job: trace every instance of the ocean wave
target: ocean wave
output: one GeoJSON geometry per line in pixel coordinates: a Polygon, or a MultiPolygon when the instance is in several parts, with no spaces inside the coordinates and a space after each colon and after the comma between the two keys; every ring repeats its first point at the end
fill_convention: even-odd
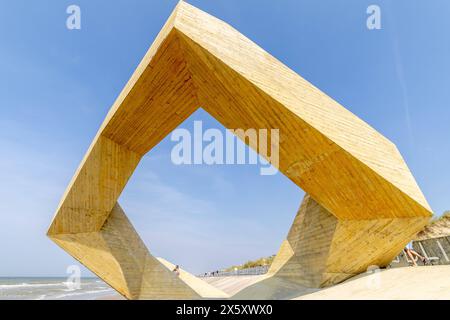
{"type": "Polygon", "coordinates": [[[60,283],[31,283],[11,284],[4,284],[0,285],[0,289],[12,289],[23,288],[27,287],[30,288],[45,287],[49,287],[64,286],[64,283],[62,282],[60,283]]]}
{"type": "Polygon", "coordinates": [[[69,297],[84,295],[95,294],[106,292],[114,292],[114,290],[110,288],[106,288],[108,289],[94,290],[82,291],[65,294],[63,294],[57,295],[53,297],[48,297],[51,299],[61,299],[69,297]]]}
{"type": "Polygon", "coordinates": [[[84,286],[92,286],[93,283],[84,283],[82,282],[78,285],[82,286],[77,288],[78,284],[68,281],[70,282],[66,282],[44,283],[25,283],[27,282],[12,284],[0,284],[0,290],[3,289],[10,289],[31,288],[51,287],[55,287],[55,288],[59,287],[62,289],[66,289],[70,291],[83,289],[81,288],[84,286]]]}

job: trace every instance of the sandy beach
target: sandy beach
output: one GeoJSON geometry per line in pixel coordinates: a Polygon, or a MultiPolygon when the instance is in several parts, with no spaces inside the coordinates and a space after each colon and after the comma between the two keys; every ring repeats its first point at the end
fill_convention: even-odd
{"type": "MultiPolygon", "coordinates": [[[[212,277],[202,279],[228,295],[233,299],[283,299],[306,300],[334,299],[341,300],[377,300],[381,299],[396,300],[415,300],[424,299],[443,300],[450,299],[450,265],[440,266],[408,267],[382,270],[372,274],[362,274],[335,286],[322,289],[312,289],[280,280],[270,279],[265,276],[246,276],[212,277]]],[[[124,298],[117,294],[110,294],[96,298],[100,300],[123,300],[124,298]]]]}

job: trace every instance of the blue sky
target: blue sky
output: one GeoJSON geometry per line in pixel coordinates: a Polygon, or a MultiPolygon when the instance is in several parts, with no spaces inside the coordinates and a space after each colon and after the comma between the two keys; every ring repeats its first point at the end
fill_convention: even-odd
{"type": "MultiPolygon", "coordinates": [[[[60,198],[108,110],[150,45],[177,1],[47,1],[1,0],[0,16],[0,276],[39,276],[64,275],[68,265],[75,261],[44,236],[60,198]],[[82,30],[67,30],[66,25],[66,7],[72,4],[80,6],[82,14],[82,30]]],[[[385,1],[345,0],[287,1],[190,0],[189,2],[229,23],[291,68],[366,121],[397,144],[436,214],[450,208],[450,175],[449,171],[450,147],[450,58],[450,2],[445,0],[407,0],[385,1]],[[366,27],[366,9],[372,3],[381,7],[382,30],[369,31],[366,27]]],[[[195,273],[219,268],[275,253],[286,234],[304,193],[283,175],[261,176],[257,166],[174,166],[169,159],[174,143],[167,138],[145,157],[120,198],[120,202],[152,252],[182,266],[195,273]]],[[[181,126],[192,129],[193,120],[203,120],[209,127],[220,127],[219,123],[200,110],[181,126]]]]}

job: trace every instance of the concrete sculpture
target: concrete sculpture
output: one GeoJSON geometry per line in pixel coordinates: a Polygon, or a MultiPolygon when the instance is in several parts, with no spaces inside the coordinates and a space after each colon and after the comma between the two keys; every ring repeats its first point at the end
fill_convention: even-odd
{"type": "Polygon", "coordinates": [[[181,298],[188,299],[226,297],[206,283],[195,281],[190,276],[178,277],[171,272],[167,264],[153,257],[142,242],[116,201],[142,157],[200,106],[228,128],[254,128],[279,129],[279,170],[307,193],[288,236],[270,270],[269,275],[312,286],[331,285],[363,271],[371,264],[387,265],[421,228],[426,225],[431,215],[431,210],[395,145],[363,121],[291,70],[230,26],[184,2],[180,2],[172,14],[110,110],[62,198],[48,232],[51,239],[128,299],[158,298],[162,299],[181,298]]]}

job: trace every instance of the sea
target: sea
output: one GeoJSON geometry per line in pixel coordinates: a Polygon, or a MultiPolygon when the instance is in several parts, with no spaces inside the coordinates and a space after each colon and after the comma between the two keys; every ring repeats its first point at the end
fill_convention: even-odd
{"type": "Polygon", "coordinates": [[[0,277],[0,300],[95,300],[115,296],[116,292],[105,283],[98,278],[82,278],[79,283],[68,282],[67,278],[54,278],[32,277],[4,278],[0,277]]]}

